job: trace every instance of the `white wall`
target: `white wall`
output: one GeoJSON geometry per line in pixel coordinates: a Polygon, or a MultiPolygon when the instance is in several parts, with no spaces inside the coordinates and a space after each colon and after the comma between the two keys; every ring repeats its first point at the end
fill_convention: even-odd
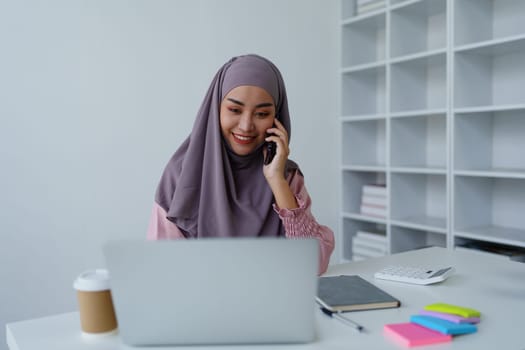
{"type": "MultiPolygon", "coordinates": [[[[338,71],[339,61],[338,44],[339,2],[318,0],[203,0],[155,1],[58,0],[46,1],[0,1],[0,325],[9,322],[74,310],[77,305],[71,281],[81,270],[102,266],[101,244],[112,238],[144,238],[157,181],[167,160],[190,131],[196,111],[215,72],[231,56],[247,53],[257,53],[272,59],[283,73],[287,85],[292,121],[291,157],[301,165],[314,203],[313,211],[319,221],[339,231],[338,158],[338,71]]],[[[2,329],[0,350],[5,342],[2,329]]]]}

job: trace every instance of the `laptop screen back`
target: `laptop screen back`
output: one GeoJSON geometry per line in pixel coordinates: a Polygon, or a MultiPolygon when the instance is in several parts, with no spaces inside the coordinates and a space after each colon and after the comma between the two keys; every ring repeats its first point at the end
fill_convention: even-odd
{"type": "Polygon", "coordinates": [[[311,342],[315,336],[315,297],[317,288],[318,244],[315,239],[241,239],[237,238],[166,241],[120,241],[108,243],[104,248],[104,253],[111,278],[111,289],[122,341],[129,345],[235,344],[290,343],[311,342]]]}

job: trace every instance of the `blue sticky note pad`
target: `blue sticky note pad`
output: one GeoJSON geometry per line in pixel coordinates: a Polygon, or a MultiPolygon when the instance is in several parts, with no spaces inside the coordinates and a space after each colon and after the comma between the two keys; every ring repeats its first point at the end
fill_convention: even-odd
{"type": "Polygon", "coordinates": [[[413,315],[410,319],[411,322],[422,326],[439,332],[444,334],[457,335],[462,334],[473,333],[477,331],[477,326],[472,324],[466,323],[455,323],[435,317],[422,315],[413,315]]]}

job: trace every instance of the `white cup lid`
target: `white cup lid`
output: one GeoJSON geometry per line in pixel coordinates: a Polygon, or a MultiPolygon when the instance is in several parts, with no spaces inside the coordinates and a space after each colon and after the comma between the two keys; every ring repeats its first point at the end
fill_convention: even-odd
{"type": "Polygon", "coordinates": [[[74,282],[73,286],[76,290],[83,291],[101,291],[110,289],[109,282],[109,272],[105,269],[96,269],[94,270],[89,270],[82,273],[78,276],[74,282]]]}

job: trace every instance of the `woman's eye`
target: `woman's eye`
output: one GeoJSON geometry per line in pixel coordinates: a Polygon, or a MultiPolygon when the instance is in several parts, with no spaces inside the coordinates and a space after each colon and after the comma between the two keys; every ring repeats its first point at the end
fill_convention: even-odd
{"type": "Polygon", "coordinates": [[[232,107],[231,108],[230,106],[229,111],[235,114],[239,114],[241,112],[240,109],[232,107]]]}
{"type": "Polygon", "coordinates": [[[259,118],[265,118],[269,116],[271,114],[268,112],[260,112],[256,113],[256,116],[259,118]]]}

